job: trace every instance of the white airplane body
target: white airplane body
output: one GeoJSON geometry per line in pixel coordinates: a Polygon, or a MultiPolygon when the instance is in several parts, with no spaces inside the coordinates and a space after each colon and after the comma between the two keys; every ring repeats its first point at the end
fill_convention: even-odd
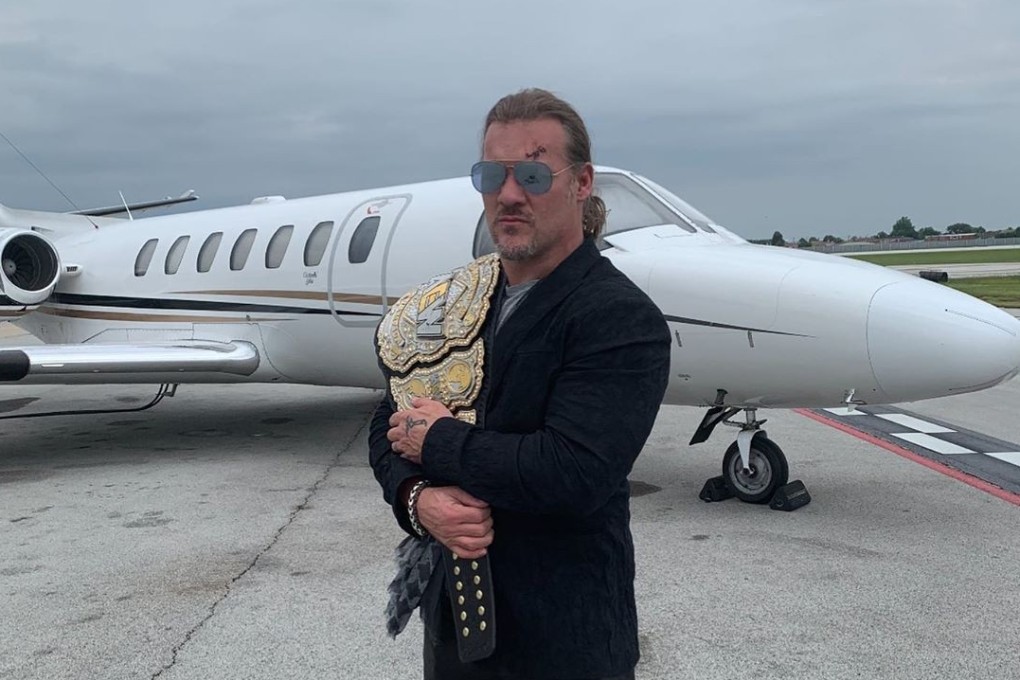
{"type": "MultiPolygon", "coordinates": [[[[282,382],[369,387],[383,386],[372,343],[375,327],[388,305],[412,287],[492,249],[479,197],[466,177],[418,184],[292,200],[270,197],[244,206],[130,220],[14,210],[0,206],[1,314],[46,344],[0,350],[0,382],[19,384],[282,382]]],[[[738,450],[745,472],[753,466],[754,408],[822,407],[912,401],[985,389],[1020,372],[1020,320],[969,295],[892,270],[836,256],[749,244],[644,177],[622,170],[598,167],[596,184],[610,211],[602,253],[650,295],[663,312],[673,336],[671,376],[664,403],[750,413],[738,450]]]]}

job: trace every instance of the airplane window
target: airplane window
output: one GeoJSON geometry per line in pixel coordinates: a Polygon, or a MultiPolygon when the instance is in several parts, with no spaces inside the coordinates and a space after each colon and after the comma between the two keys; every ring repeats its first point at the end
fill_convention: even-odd
{"type": "Polygon", "coordinates": [[[209,272],[213,263],[223,236],[223,232],[214,232],[208,236],[200,249],[198,257],[197,270],[202,273],[209,272]]]}
{"type": "Polygon", "coordinates": [[[644,188],[622,174],[597,174],[596,179],[596,191],[606,204],[607,210],[607,218],[603,236],[648,226],[667,224],[674,224],[691,233],[696,233],[695,228],[672,213],[644,188]]]}
{"type": "Polygon", "coordinates": [[[244,268],[257,233],[257,229],[246,229],[240,234],[233,247],[231,252],[230,265],[231,270],[238,271],[244,268]]]}
{"type": "Polygon", "coordinates": [[[711,233],[717,233],[712,227],[712,220],[689,204],[671,192],[660,185],[644,177],[639,178],[651,187],[654,192],[655,192],[675,209],[704,231],[711,233]]]}
{"type": "Polygon", "coordinates": [[[294,229],[294,225],[285,225],[278,228],[270,240],[266,251],[265,264],[266,268],[272,269],[279,268],[281,265],[294,229]]]}
{"type": "Polygon", "coordinates": [[[150,239],[143,245],[136,258],[135,267],[134,271],[136,276],[143,276],[146,274],[155,250],[158,243],[158,239],[150,239]]]}
{"type": "Polygon", "coordinates": [[[169,275],[176,274],[178,270],[186,250],[188,244],[190,240],[190,236],[181,236],[173,243],[168,252],[165,263],[165,273],[169,275]]]}
{"type": "Polygon", "coordinates": [[[473,248],[473,256],[476,258],[495,252],[495,245],[492,238],[485,215],[483,210],[477,224],[473,248]]]}
{"type": "Polygon", "coordinates": [[[316,266],[320,264],[329,241],[334,224],[332,221],[324,221],[319,223],[312,231],[306,242],[304,252],[304,264],[309,267],[316,266]]]}
{"type": "Polygon", "coordinates": [[[367,260],[376,237],[381,219],[378,215],[363,219],[356,229],[351,238],[349,246],[349,263],[363,263],[367,260]]]}

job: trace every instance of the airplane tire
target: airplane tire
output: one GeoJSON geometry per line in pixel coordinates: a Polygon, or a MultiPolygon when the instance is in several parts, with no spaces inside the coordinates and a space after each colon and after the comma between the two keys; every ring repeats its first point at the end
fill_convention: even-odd
{"type": "Polygon", "coordinates": [[[787,484],[789,475],[788,464],[785,455],[779,446],[763,435],[759,435],[752,439],[749,459],[750,471],[744,471],[737,442],[733,442],[725,452],[722,467],[723,476],[727,484],[736,497],[745,502],[760,504],[768,503],[778,487],[787,484]]]}

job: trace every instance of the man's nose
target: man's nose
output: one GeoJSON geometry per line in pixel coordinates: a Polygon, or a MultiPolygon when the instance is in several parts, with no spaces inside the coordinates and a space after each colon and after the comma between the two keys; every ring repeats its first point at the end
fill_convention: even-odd
{"type": "Polygon", "coordinates": [[[498,200],[501,204],[508,205],[516,205],[526,202],[526,197],[525,193],[521,185],[516,180],[512,172],[507,172],[507,175],[498,193],[498,200]]]}

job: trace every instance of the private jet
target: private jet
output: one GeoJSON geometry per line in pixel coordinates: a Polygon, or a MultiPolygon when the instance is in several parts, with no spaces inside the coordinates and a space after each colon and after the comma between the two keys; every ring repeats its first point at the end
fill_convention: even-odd
{"type": "MultiPolygon", "coordinates": [[[[138,218],[127,205],[71,214],[0,208],[0,317],[34,335],[42,344],[0,349],[0,381],[16,384],[152,383],[165,393],[185,383],[272,382],[383,388],[372,336],[386,308],[414,285],[494,250],[478,196],[467,177],[405,185],[289,200],[279,196],[260,197],[243,206],[138,218]]],[[[673,335],[671,375],[664,403],[708,409],[690,443],[704,442],[721,422],[738,430],[723,457],[723,478],[736,496],[748,502],[765,503],[790,477],[785,453],[763,430],[758,409],[844,407],[921,400],[985,389],[1014,377],[1020,369],[1020,320],[989,304],[936,283],[866,263],[818,253],[748,243],[655,182],[628,170],[598,167],[595,183],[610,212],[599,246],[603,254],[652,297],[661,310],[673,335]]]]}

